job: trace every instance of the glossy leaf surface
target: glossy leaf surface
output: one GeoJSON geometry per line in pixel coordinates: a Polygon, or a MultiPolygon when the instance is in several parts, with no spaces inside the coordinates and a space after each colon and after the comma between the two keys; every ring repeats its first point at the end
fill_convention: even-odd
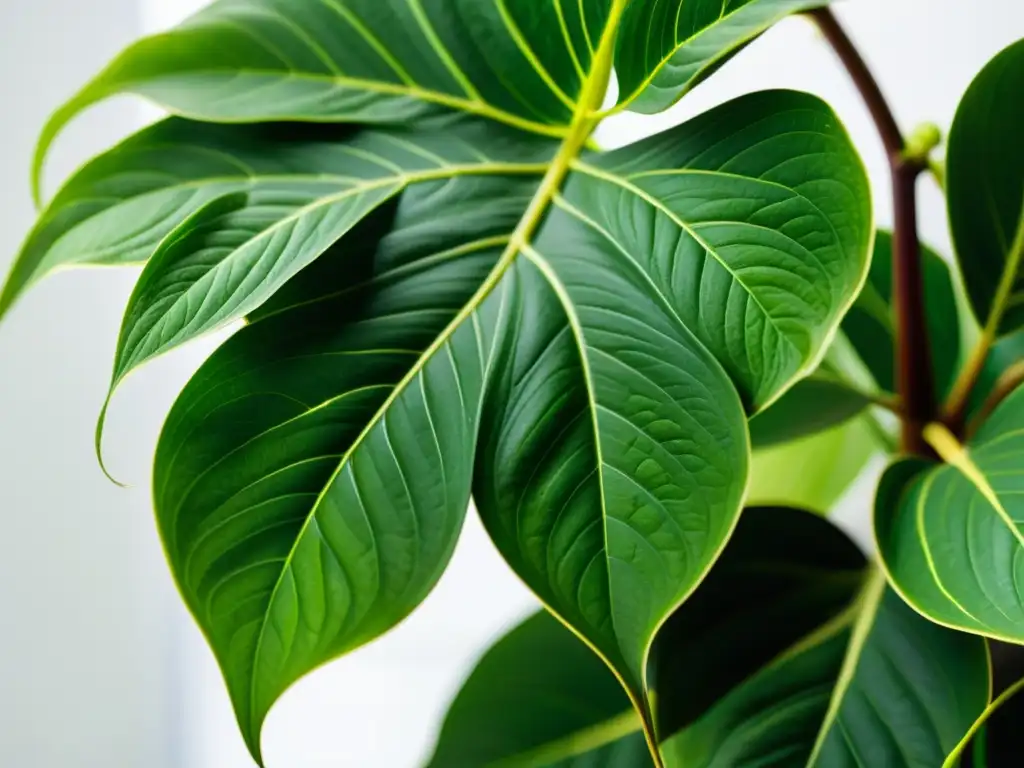
{"type": "Polygon", "coordinates": [[[450,707],[429,766],[433,768],[480,768],[497,764],[579,766],[606,756],[604,762],[594,762],[607,768],[649,768],[653,764],[642,733],[639,718],[621,686],[598,657],[547,612],[537,613],[503,637],[480,659],[450,707]],[[629,746],[639,741],[637,750],[629,746]],[[623,741],[613,750],[614,742],[623,741]]]}
{"type": "Polygon", "coordinates": [[[819,119],[804,98],[776,93],[739,100],[670,132],[615,153],[579,163],[517,276],[510,335],[499,344],[494,384],[486,402],[475,494],[482,517],[500,551],[536,593],[612,663],[639,701],[642,697],[646,651],[657,627],[705,574],[732,530],[746,478],[747,440],[744,413],[769,403],[820,355],[828,337],[812,331],[859,283],[857,230],[863,231],[865,207],[859,169],[839,180],[812,182],[809,177],[825,170],[820,152],[843,152],[831,118],[819,119]],[[770,104],[772,115],[753,118],[752,107],[770,104]]]}
{"type": "MultiPolygon", "coordinates": [[[[172,118],[153,125],[96,158],[69,179],[42,214],[16,260],[0,298],[1,316],[24,290],[51,271],[75,265],[112,265],[144,263],[173,231],[177,240],[183,233],[177,229],[211,201],[233,195],[240,196],[238,217],[251,233],[276,237],[279,247],[290,233],[293,246],[312,252],[298,235],[327,236],[329,218],[343,209],[367,208],[417,179],[510,171],[542,173],[557,144],[473,121],[436,120],[432,128],[364,132],[342,126],[283,125],[223,126],[172,118]]],[[[221,253],[228,247],[230,241],[217,244],[221,253]]]]}
{"type": "Polygon", "coordinates": [[[42,138],[36,163],[41,163],[50,142],[67,122],[87,106],[117,93],[131,93],[150,99],[171,112],[192,118],[221,122],[259,122],[279,120],[400,124],[450,108],[552,135],[565,134],[612,7],[612,0],[550,3],[531,0],[328,0],[218,0],[173,30],[142,40],[126,50],[50,120],[42,138]]]}
{"type": "Polygon", "coordinates": [[[947,189],[951,227],[958,259],[975,313],[983,325],[992,324],[994,334],[1007,333],[1024,326],[1024,146],[1020,137],[1024,114],[1024,43],[1023,39],[1011,45],[995,57],[974,80],[958,108],[949,136],[947,167],[947,189]]]}
{"type": "MultiPolygon", "coordinates": [[[[876,236],[873,258],[868,280],[854,305],[842,323],[842,329],[869,370],[880,388],[888,392],[895,392],[895,323],[892,304],[892,268],[893,249],[891,232],[879,231],[876,236]]],[[[943,394],[949,390],[959,370],[961,346],[957,304],[950,267],[944,259],[927,246],[922,246],[922,275],[924,283],[925,309],[934,374],[938,391],[943,394]]]]}
{"type": "Polygon", "coordinates": [[[775,23],[788,15],[827,5],[830,0],[713,0],[702,2],[683,0],[632,0],[623,19],[615,61],[620,87],[620,104],[638,112],[653,113],[666,109],[713,72],[740,49],[775,23]]]}
{"type": "MultiPolygon", "coordinates": [[[[531,175],[538,178],[547,166],[543,163],[517,163],[502,159],[521,147],[520,156],[530,153],[528,138],[502,130],[488,131],[478,124],[454,125],[428,131],[361,132],[342,142],[311,145],[289,141],[276,148],[286,157],[302,156],[309,164],[307,175],[280,172],[263,178],[251,175],[242,191],[224,194],[197,208],[164,238],[145,267],[127,307],[115,358],[114,385],[141,363],[210,330],[252,312],[367,215],[412,184],[471,176],[531,175]]],[[[192,187],[198,197],[212,194],[209,182],[192,187]]],[[[218,179],[212,183],[221,190],[228,182],[218,179]]]]}
{"type": "Polygon", "coordinates": [[[1020,388],[1002,404],[968,444],[962,448],[947,434],[933,439],[947,463],[939,466],[919,460],[903,460],[889,469],[881,485],[875,511],[875,527],[881,556],[895,586],[909,603],[935,621],[967,631],[1016,642],[1024,642],[1024,602],[1020,597],[1024,580],[1024,535],[1022,531],[1024,488],[1024,388],[1020,388]]]}

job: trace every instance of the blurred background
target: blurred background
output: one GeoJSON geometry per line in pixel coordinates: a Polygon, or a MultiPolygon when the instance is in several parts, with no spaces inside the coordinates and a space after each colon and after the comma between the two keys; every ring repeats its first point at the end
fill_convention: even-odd
{"type": "MultiPolygon", "coordinates": [[[[133,485],[121,490],[104,479],[92,454],[93,427],[108,381],[117,328],[136,274],[130,270],[80,270],[51,277],[22,300],[0,329],[0,763],[17,768],[239,768],[251,767],[211,654],[177,597],[155,533],[148,487],[149,466],[161,421],[179,389],[217,342],[209,339],[154,363],[127,383],[113,405],[107,433],[108,456],[116,474],[133,485]]],[[[535,602],[501,562],[472,514],[453,563],[433,595],[405,623],[387,637],[326,667],[291,690],[270,715],[263,739],[271,768],[412,767],[428,752],[444,710],[471,665],[492,640],[535,608],[535,602]]],[[[131,39],[173,24],[203,4],[200,0],[0,0],[0,268],[5,270],[34,218],[27,176],[35,137],[48,114],[131,39]]],[[[976,72],[1000,49],[1024,34],[1024,4],[1017,0],[847,0],[836,9],[874,68],[906,131],[923,120],[948,127],[960,96],[976,72]]],[[[855,137],[875,182],[879,225],[890,221],[886,164],[867,113],[828,48],[808,22],[791,18],[763,37],[670,113],[653,119],[625,115],[604,126],[601,140],[607,147],[625,144],[743,92],[780,86],[811,91],[831,101],[855,137]]],[[[149,106],[118,100],[95,109],[79,120],[59,143],[47,171],[48,191],[86,158],[157,115],[149,106]]],[[[943,199],[930,179],[921,180],[924,240],[949,254],[943,199]]],[[[863,482],[842,500],[837,515],[855,529],[871,499],[863,482]]]]}

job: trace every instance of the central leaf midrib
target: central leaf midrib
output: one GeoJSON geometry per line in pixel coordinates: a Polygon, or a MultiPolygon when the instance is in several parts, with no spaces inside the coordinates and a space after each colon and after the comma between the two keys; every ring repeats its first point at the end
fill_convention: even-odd
{"type": "MultiPolygon", "coordinates": [[[[256,694],[257,670],[271,609],[301,541],[317,514],[325,494],[369,434],[384,417],[391,406],[422,372],[426,365],[501,282],[505,274],[528,244],[570,171],[572,162],[582,151],[596,124],[595,114],[600,107],[610,77],[617,27],[629,0],[614,0],[599,47],[593,58],[589,75],[582,85],[576,112],[557,154],[553,158],[538,189],[512,234],[504,252],[476,292],[397,384],[385,401],[377,410],[340,460],[337,468],[325,484],[290,549],[269,597],[257,637],[248,694],[249,701],[250,735],[258,741],[256,694]]],[[[627,686],[631,700],[634,696],[627,686]]],[[[607,530],[603,535],[607,544],[607,530]]]]}

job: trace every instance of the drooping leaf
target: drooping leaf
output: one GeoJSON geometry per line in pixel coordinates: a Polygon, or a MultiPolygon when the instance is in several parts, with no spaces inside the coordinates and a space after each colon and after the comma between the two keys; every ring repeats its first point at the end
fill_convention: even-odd
{"type": "Polygon", "coordinates": [[[217,0],[173,30],[134,43],[53,116],[43,133],[37,156],[37,172],[54,137],[79,111],[116,93],[131,93],[150,99],[171,112],[196,119],[233,123],[283,120],[325,122],[404,123],[448,108],[475,114],[547,135],[564,136],[593,65],[593,58],[613,5],[613,0],[576,0],[568,2],[447,0],[217,0]]]}
{"type": "MultiPolygon", "coordinates": [[[[136,198],[114,158],[97,173],[116,179],[115,205],[76,210],[68,238],[97,231],[109,251],[144,259],[160,244],[131,306],[119,365],[129,366],[242,313],[250,322],[204,365],[177,402],[161,435],[154,481],[158,521],[176,580],[224,670],[244,737],[258,760],[261,724],[277,696],[302,674],[396,625],[432,588],[451,554],[473,481],[489,528],[508,559],[567,622],[613,663],[639,710],[649,717],[643,671],[654,630],[709,569],[735,523],[746,480],[747,419],[816,366],[865,273],[871,216],[865,172],[836,116],[817,99],[784,91],[750,95],[631,148],[607,155],[584,152],[605,95],[625,0],[543,4],[518,0],[483,5],[475,0],[221,0],[179,28],[134,46],[52,120],[41,141],[39,159],[62,124],[89,103],[117,92],[139,93],[190,117],[236,122],[278,120],[401,124],[417,136],[438,110],[462,110],[464,122],[487,135],[502,129],[499,154],[531,177],[488,165],[491,151],[471,152],[472,174],[437,170],[445,152],[406,142],[409,157],[359,177],[380,179],[380,198],[307,231],[296,223],[326,199],[308,195],[296,206],[261,189],[264,169],[213,189],[209,170],[193,170],[138,187],[155,195],[191,181],[209,193],[186,202],[167,199],[165,222],[136,198]],[[504,537],[509,514],[543,514],[526,539],[504,537]],[[125,234],[128,198],[147,214],[138,243],[125,234]],[[552,517],[550,499],[560,494],[573,509],[566,517],[552,517]],[[520,137],[521,129],[563,138],[558,146],[520,137]],[[583,524],[585,553],[566,542],[583,524]]],[[[302,161],[304,129],[290,123],[285,147],[257,151],[286,176],[321,170],[302,161]]],[[[382,132],[333,127],[319,140],[352,149],[382,132]]],[[[232,164],[231,136],[258,129],[224,126],[221,158],[232,164]]],[[[39,242],[40,260],[52,259],[50,242],[39,242]]],[[[58,222],[42,238],[61,239],[58,222]]],[[[381,152],[360,153],[372,165],[381,152]]]]}
{"type": "MultiPolygon", "coordinates": [[[[895,323],[892,304],[892,269],[893,247],[891,232],[879,231],[876,236],[873,259],[867,282],[842,324],[843,331],[872,374],[878,386],[888,392],[896,392],[895,371],[895,323]]],[[[959,370],[961,343],[956,297],[949,265],[929,247],[922,246],[922,274],[924,285],[925,307],[934,374],[938,391],[945,394],[950,389],[959,370]]]]}
{"type": "Polygon", "coordinates": [[[605,760],[597,764],[611,768],[650,768],[653,763],[643,735],[640,719],[622,688],[601,660],[545,610],[533,616],[504,636],[480,659],[450,706],[428,767],[432,768],[480,768],[501,764],[524,766],[581,766],[604,751],[605,760]],[[611,757],[613,743],[623,740],[611,757]]]}
{"type": "Polygon", "coordinates": [[[875,509],[875,528],[881,556],[895,587],[911,605],[935,621],[955,628],[1013,642],[1024,642],[1024,600],[1020,599],[1024,578],[1024,501],[1024,461],[1024,388],[1020,388],[1007,398],[965,447],[942,428],[931,426],[928,435],[946,463],[941,465],[918,459],[907,459],[892,465],[882,480],[875,509]]]}
{"type": "MultiPolygon", "coordinates": [[[[775,117],[752,114],[758,95],[709,113],[684,127],[619,152],[578,163],[541,232],[516,270],[509,334],[500,341],[484,416],[474,496],[485,523],[503,556],[550,608],[589,640],[618,671],[638,702],[642,701],[647,650],[658,626],[701,580],[726,541],[737,516],[745,482],[748,446],[744,416],[772,402],[794,377],[816,365],[829,336],[815,332],[825,315],[838,318],[863,273],[862,250],[867,198],[858,164],[823,160],[826,155],[845,152],[833,117],[819,118],[806,102],[775,117]],[[831,165],[830,180],[810,181],[831,165]],[[841,183],[835,178],[836,164],[848,169],[841,183]]],[[[771,94],[772,112],[791,97],[771,94]]]]}
{"type": "MultiPolygon", "coordinates": [[[[412,184],[438,180],[450,180],[466,176],[541,175],[547,165],[503,161],[515,149],[529,156],[530,139],[506,131],[488,132],[477,123],[424,131],[364,131],[343,142],[316,146],[281,142],[276,148],[284,157],[302,156],[315,172],[305,176],[280,174],[248,178],[249,189],[217,197],[198,208],[165,237],[145,267],[126,310],[116,353],[111,390],[135,367],[203,333],[252,312],[368,214],[412,184]]],[[[206,185],[196,185],[200,194],[206,185]]]]}
{"type": "Polygon", "coordinates": [[[752,444],[755,450],[795,440],[824,431],[842,424],[857,416],[873,403],[873,398],[864,393],[849,386],[834,376],[823,374],[816,374],[799,382],[778,401],[750,421],[750,431],[752,444]]]}
{"type": "Polygon", "coordinates": [[[973,308],[980,322],[993,337],[1024,327],[1024,144],[1020,137],[1024,113],[1024,39],[1003,50],[976,77],[961,101],[949,134],[947,165],[947,190],[951,228],[959,264],[973,308]]]}
{"type": "Polygon", "coordinates": [[[93,160],[71,178],[50,203],[23,246],[0,297],[0,317],[23,292],[51,270],[82,264],[110,265],[144,263],[162,241],[205,205],[221,196],[245,193],[253,217],[280,221],[278,237],[282,239],[288,226],[298,235],[300,223],[327,219],[330,211],[353,206],[375,194],[379,199],[424,175],[527,171],[542,172],[557,144],[473,121],[440,121],[418,130],[356,131],[347,127],[273,124],[249,126],[219,126],[171,118],[146,129],[93,160]]]}
{"type": "Polygon", "coordinates": [[[702,2],[683,0],[632,0],[624,15],[615,61],[620,87],[619,104],[637,112],[652,113],[664,110],[707,77],[744,46],[786,16],[829,4],[829,0],[714,0],[702,2]]]}
{"type": "Polygon", "coordinates": [[[865,415],[824,432],[789,443],[753,451],[748,503],[760,505],[785,505],[812,510],[820,514],[828,514],[854,481],[861,475],[871,458],[883,449],[865,415]]]}

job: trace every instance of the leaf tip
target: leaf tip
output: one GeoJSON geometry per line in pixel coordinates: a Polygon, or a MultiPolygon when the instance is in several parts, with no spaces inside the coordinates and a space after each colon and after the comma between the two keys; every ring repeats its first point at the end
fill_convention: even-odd
{"type": "Polygon", "coordinates": [[[99,414],[95,430],[94,439],[94,446],[97,460],[101,470],[108,480],[118,487],[125,489],[129,488],[129,485],[120,481],[114,477],[107,467],[103,453],[102,442],[106,417],[116,384],[116,382],[111,387],[106,397],[99,414]]]}

